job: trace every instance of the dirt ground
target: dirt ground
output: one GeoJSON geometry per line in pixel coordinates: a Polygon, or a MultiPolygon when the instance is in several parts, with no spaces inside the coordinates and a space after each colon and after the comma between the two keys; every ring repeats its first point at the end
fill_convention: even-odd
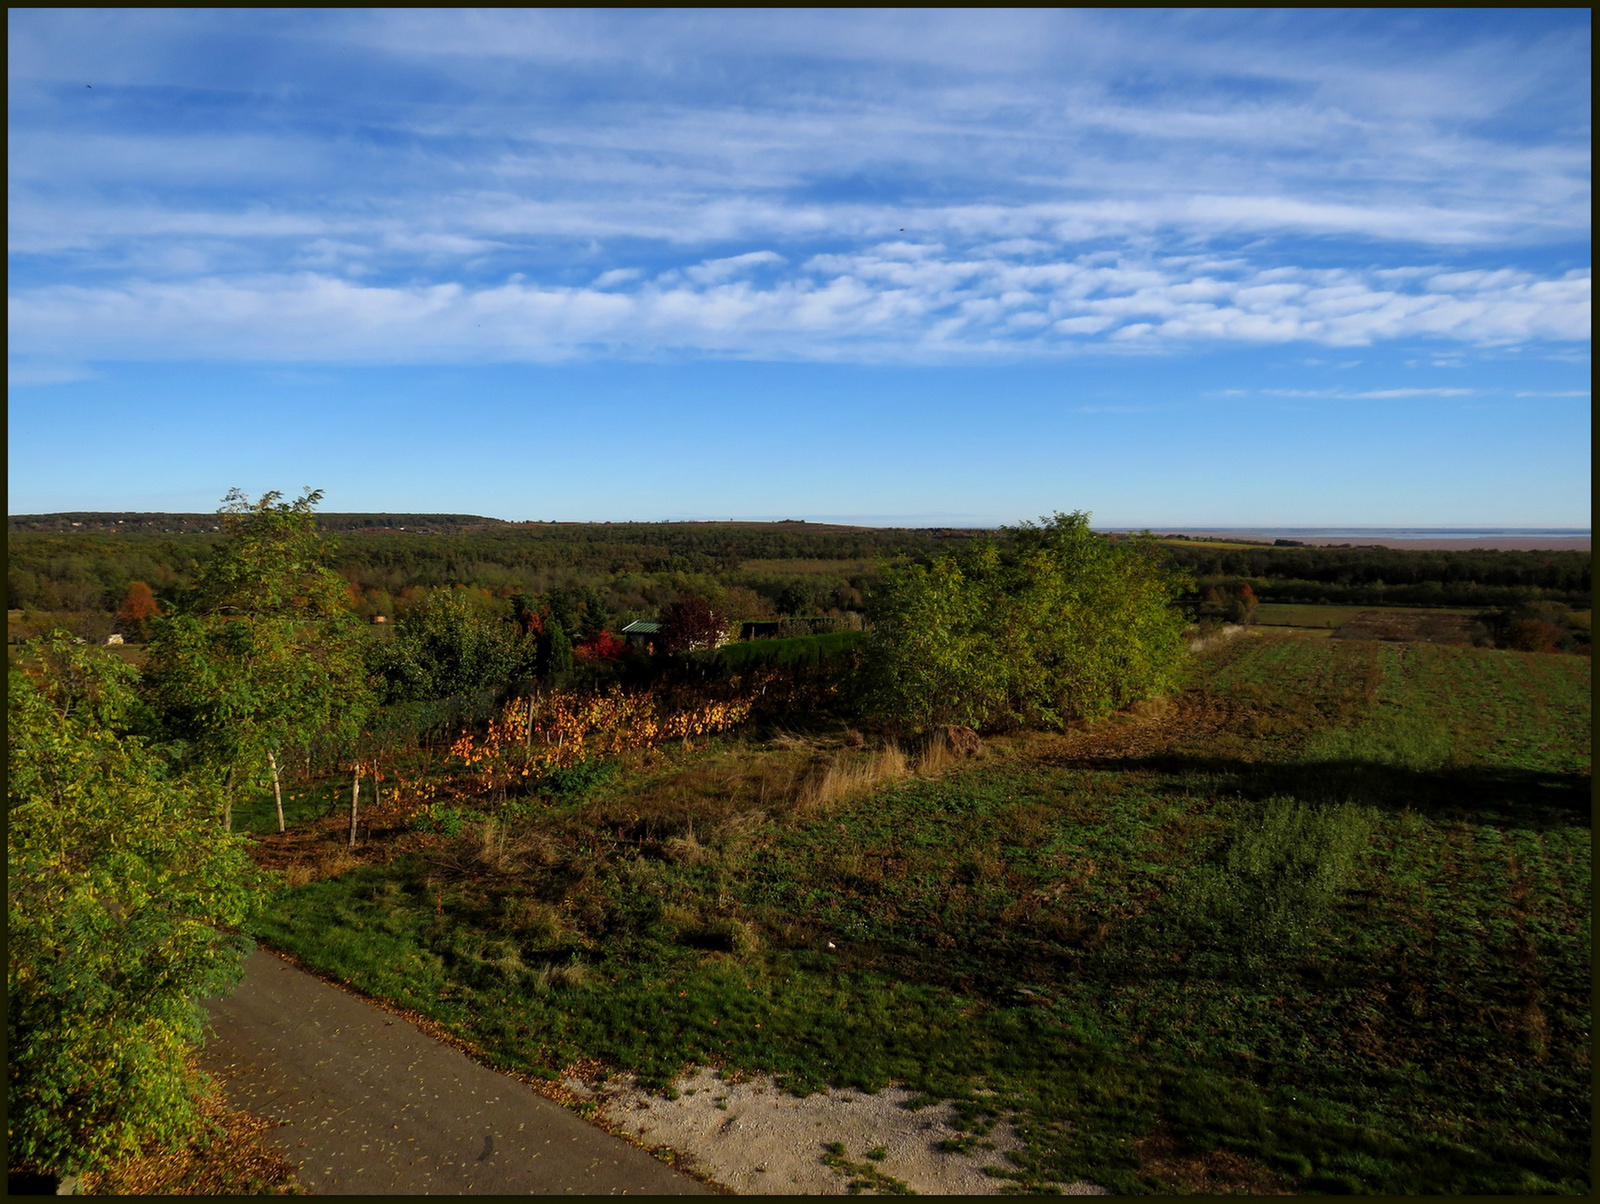
{"type": "Polygon", "coordinates": [[[1370,610],[1358,614],[1337,628],[1331,638],[1348,639],[1469,644],[1487,632],[1473,616],[1428,610],[1370,610]]]}

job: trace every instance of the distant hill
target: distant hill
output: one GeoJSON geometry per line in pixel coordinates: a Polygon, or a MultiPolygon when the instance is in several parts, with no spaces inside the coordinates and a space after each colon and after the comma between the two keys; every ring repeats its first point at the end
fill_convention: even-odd
{"type": "MultiPolygon", "coordinates": [[[[887,528],[790,520],[688,520],[600,522],[542,521],[515,522],[476,515],[402,513],[345,513],[317,512],[317,527],[330,532],[366,532],[399,531],[453,535],[486,532],[528,530],[549,536],[582,532],[593,538],[613,533],[669,530],[802,532],[811,535],[912,531],[938,538],[965,539],[984,532],[972,528],[887,528]]],[[[19,533],[102,533],[203,534],[219,528],[216,513],[94,512],[65,512],[48,514],[8,516],[8,531],[19,533]]]]}
{"type": "MultiPolygon", "coordinates": [[[[123,532],[176,534],[209,532],[220,526],[216,513],[67,512],[39,515],[8,515],[8,532],[52,533],[123,532]]],[[[404,530],[433,534],[456,534],[508,526],[503,520],[474,515],[424,514],[335,513],[319,512],[316,517],[319,528],[330,531],[404,530]]]]}

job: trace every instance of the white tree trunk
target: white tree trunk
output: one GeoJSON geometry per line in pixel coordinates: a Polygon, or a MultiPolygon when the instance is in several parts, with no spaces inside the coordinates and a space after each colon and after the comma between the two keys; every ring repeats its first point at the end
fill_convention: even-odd
{"type": "Polygon", "coordinates": [[[353,848],[356,846],[359,796],[359,787],[361,775],[361,763],[357,761],[354,767],[351,802],[350,819],[349,847],[353,848]]]}
{"type": "Polygon", "coordinates": [[[276,806],[279,832],[283,833],[286,829],[283,809],[279,769],[273,752],[269,749],[267,754],[272,775],[276,806]]]}

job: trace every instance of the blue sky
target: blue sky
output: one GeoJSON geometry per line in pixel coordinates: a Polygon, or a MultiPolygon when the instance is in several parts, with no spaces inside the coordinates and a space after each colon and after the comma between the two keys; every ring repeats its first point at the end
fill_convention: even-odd
{"type": "Polygon", "coordinates": [[[325,488],[329,510],[466,511],[513,519],[813,518],[895,523],[989,523],[1084,508],[1102,525],[1589,525],[1590,29],[1588,12],[612,12],[11,10],[9,511],[213,508],[226,490],[325,488]]]}

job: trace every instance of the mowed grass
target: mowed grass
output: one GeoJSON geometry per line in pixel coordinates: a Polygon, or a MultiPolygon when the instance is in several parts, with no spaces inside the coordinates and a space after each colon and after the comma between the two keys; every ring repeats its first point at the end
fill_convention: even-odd
{"type": "Polygon", "coordinates": [[[690,1062],[776,1075],[795,1090],[905,1082],[928,1097],[956,1099],[975,1138],[1000,1113],[1012,1117],[1028,1148],[995,1169],[1021,1191],[1083,1177],[1119,1191],[1587,1193],[1590,1186],[1590,978],[1589,661],[1438,646],[1237,638],[1201,657],[1169,720],[1115,720],[1076,737],[996,740],[980,761],[853,792],[819,790],[823,772],[886,756],[803,739],[725,741],[705,751],[640,760],[578,801],[538,803],[454,837],[408,836],[387,863],[283,892],[264,935],[320,970],[436,1019],[504,1066],[549,1077],[590,1058],[664,1088],[690,1062]]]}

